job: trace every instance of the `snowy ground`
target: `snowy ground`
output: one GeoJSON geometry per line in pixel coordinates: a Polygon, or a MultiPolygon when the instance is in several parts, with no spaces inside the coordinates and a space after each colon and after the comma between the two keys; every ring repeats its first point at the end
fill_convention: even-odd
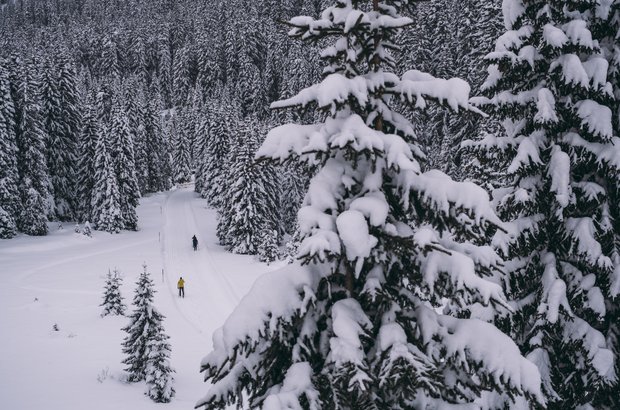
{"type": "Polygon", "coordinates": [[[14,410],[43,408],[68,410],[75,409],[191,409],[207,390],[198,369],[201,358],[211,350],[211,334],[221,324],[259,275],[275,268],[258,263],[251,257],[228,254],[216,244],[214,211],[207,209],[203,200],[197,199],[190,186],[178,190],[143,198],[139,207],[140,231],[112,235],[95,231],[92,239],[73,233],[73,225],[65,225],[63,231],[52,225],[50,236],[38,238],[23,236],[10,240],[0,240],[0,399],[2,408],[14,410]],[[123,374],[121,342],[126,334],[120,330],[127,322],[126,318],[99,316],[105,275],[109,269],[118,268],[124,275],[123,295],[127,304],[132,302],[134,285],[145,262],[156,284],[155,306],[166,316],[164,324],[172,345],[172,364],[176,371],[176,397],[171,404],[156,404],[143,395],[144,383],[126,384],[121,381],[123,374]],[[181,274],[186,281],[186,298],[177,298],[176,282],[181,274]],[[201,243],[198,253],[191,250],[191,237],[195,233],[201,243]],[[56,323],[60,331],[51,330],[56,323]]]}

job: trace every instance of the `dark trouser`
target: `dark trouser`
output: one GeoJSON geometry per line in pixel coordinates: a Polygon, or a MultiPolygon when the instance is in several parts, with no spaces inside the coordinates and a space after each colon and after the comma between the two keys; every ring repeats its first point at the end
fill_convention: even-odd
{"type": "Polygon", "coordinates": [[[194,243],[193,246],[194,251],[198,250],[197,249],[197,243],[194,243]]]}
{"type": "Polygon", "coordinates": [[[184,287],[180,287],[178,288],[179,292],[179,297],[184,297],[184,287]]]}

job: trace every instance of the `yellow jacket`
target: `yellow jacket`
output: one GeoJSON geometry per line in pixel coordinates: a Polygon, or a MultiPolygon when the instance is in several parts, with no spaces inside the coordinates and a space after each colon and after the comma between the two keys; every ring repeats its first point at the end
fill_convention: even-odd
{"type": "Polygon", "coordinates": [[[178,284],[177,282],[177,287],[179,288],[183,288],[184,286],[184,282],[186,282],[182,279],[179,279],[178,284]]]}

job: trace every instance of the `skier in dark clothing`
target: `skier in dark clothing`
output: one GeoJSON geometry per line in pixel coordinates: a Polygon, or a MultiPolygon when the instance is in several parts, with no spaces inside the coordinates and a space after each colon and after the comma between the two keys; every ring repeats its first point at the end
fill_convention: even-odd
{"type": "Polygon", "coordinates": [[[194,251],[197,251],[198,243],[198,241],[195,235],[192,238],[192,242],[194,251]]]}

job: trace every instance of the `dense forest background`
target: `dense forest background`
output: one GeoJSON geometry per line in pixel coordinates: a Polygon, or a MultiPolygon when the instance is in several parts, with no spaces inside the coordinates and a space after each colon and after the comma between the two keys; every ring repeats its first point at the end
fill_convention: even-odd
{"type": "MultiPolygon", "coordinates": [[[[269,128],[288,120],[312,122],[314,113],[300,115],[269,110],[270,102],[289,96],[320,79],[322,68],[317,57],[320,44],[306,48],[288,38],[285,21],[296,15],[319,15],[324,5],[321,0],[199,1],[48,0],[5,2],[0,13],[0,90],[3,156],[0,220],[0,236],[9,238],[19,231],[35,235],[47,233],[47,220],[90,222],[97,229],[113,232],[139,228],[135,212],[139,196],[163,190],[196,177],[196,190],[221,212],[219,238],[235,252],[273,254],[275,245],[295,232],[296,213],[313,170],[296,167],[257,166],[252,156],[269,128]]],[[[413,66],[442,78],[459,77],[469,80],[475,94],[486,73],[482,57],[490,50],[502,24],[498,2],[444,0],[420,3],[414,26],[401,35],[403,67],[413,66]]],[[[426,152],[428,166],[439,168],[457,179],[474,176],[463,173],[472,159],[463,160],[459,145],[462,139],[475,137],[479,132],[481,116],[466,114],[449,118],[443,109],[431,108],[415,119],[418,137],[426,152]]]]}

